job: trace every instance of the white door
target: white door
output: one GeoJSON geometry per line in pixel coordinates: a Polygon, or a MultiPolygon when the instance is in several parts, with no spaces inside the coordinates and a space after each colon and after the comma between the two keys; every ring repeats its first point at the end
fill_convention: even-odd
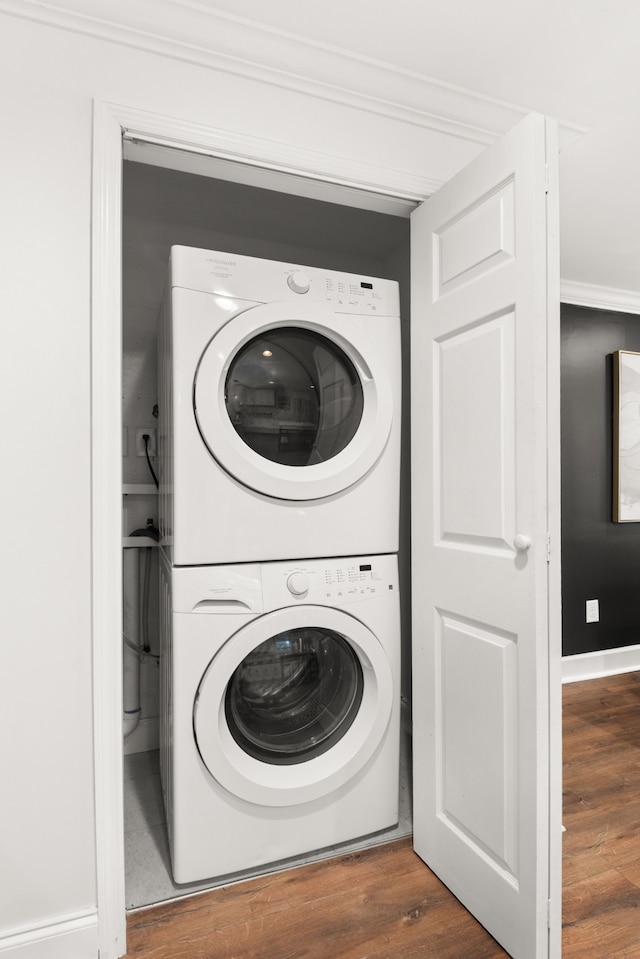
{"type": "Polygon", "coordinates": [[[559,606],[555,609],[557,542],[548,553],[548,530],[553,527],[559,481],[556,447],[559,419],[555,374],[547,375],[557,361],[558,317],[556,191],[547,192],[548,168],[555,187],[555,128],[538,115],[531,115],[428,200],[412,216],[412,572],[413,606],[414,842],[416,852],[515,959],[538,959],[559,954],[559,909],[550,908],[559,895],[560,726],[557,722],[560,685],[549,682],[550,664],[559,659],[559,606]]]}

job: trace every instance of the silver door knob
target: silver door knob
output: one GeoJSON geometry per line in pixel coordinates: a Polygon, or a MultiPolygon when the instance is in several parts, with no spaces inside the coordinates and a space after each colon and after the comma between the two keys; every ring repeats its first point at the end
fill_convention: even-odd
{"type": "Polygon", "coordinates": [[[531,538],[529,536],[522,534],[517,534],[514,539],[514,546],[517,551],[528,551],[532,544],[531,538]]]}

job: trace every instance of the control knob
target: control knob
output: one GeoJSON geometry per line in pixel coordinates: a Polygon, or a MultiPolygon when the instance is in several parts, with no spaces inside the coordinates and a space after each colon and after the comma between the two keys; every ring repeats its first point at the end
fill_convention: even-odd
{"type": "Polygon", "coordinates": [[[301,572],[294,572],[289,575],[287,579],[287,587],[293,596],[299,596],[305,594],[309,588],[309,581],[307,575],[301,572]]]}
{"type": "Polygon", "coordinates": [[[294,292],[300,294],[304,294],[308,292],[310,288],[311,282],[307,274],[301,271],[296,271],[288,276],[287,283],[290,289],[294,292]]]}

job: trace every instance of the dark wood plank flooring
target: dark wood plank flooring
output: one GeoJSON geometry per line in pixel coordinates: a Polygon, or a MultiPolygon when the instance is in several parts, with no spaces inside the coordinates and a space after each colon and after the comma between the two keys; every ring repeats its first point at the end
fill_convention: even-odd
{"type": "Polygon", "coordinates": [[[640,673],[633,672],[611,677],[566,685],[563,690],[564,805],[563,820],[566,830],[563,841],[563,959],[640,959],[640,673]]]}
{"type": "Polygon", "coordinates": [[[368,850],[223,888],[185,900],[131,914],[127,920],[128,957],[146,959],[356,959],[505,959],[506,954],[413,853],[410,838],[368,850]]]}
{"type": "MultiPolygon", "coordinates": [[[[377,848],[234,885],[129,914],[127,923],[128,959],[455,959],[508,959],[507,955],[414,854],[408,839],[377,848]]],[[[564,783],[563,912],[563,959],[640,959],[640,673],[630,674],[568,685],[563,688],[564,783]]]]}

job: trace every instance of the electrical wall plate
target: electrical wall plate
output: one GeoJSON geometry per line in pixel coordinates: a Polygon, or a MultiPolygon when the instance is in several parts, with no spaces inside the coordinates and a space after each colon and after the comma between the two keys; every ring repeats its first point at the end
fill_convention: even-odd
{"type": "Polygon", "coordinates": [[[599,601],[596,599],[586,600],[586,623],[599,622],[599,601]]]}
{"type": "Polygon", "coordinates": [[[145,457],[147,451],[150,457],[156,457],[156,429],[151,428],[136,428],[136,456],[141,457],[145,457]],[[144,436],[148,436],[147,449],[145,451],[145,445],[144,436]]]}

